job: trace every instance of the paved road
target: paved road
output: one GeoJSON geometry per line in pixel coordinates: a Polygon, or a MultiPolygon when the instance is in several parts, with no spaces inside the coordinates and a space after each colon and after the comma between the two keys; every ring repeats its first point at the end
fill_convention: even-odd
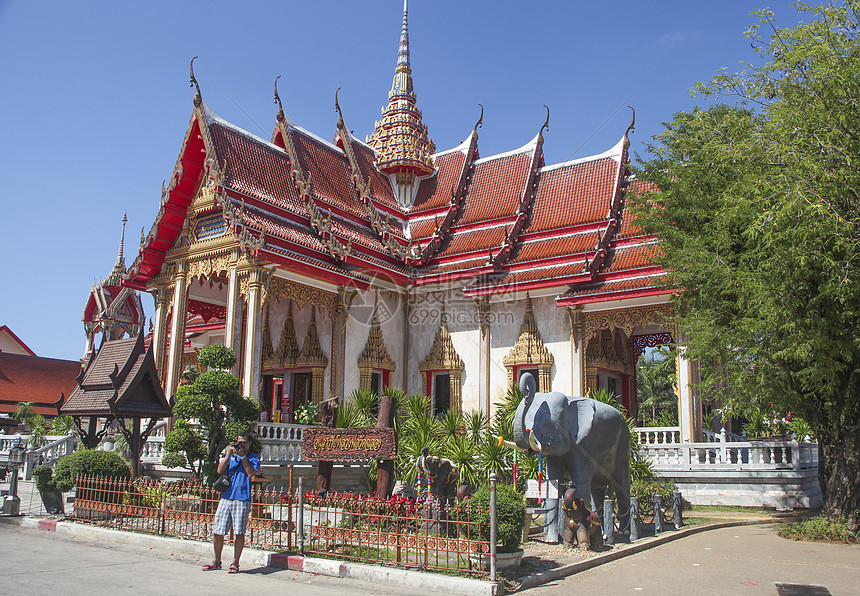
{"type": "Polygon", "coordinates": [[[199,569],[205,561],[195,556],[157,552],[153,550],[114,544],[101,545],[83,542],[49,532],[23,529],[15,525],[0,524],[0,594],[44,596],[83,596],[132,594],[142,596],[176,593],[186,596],[228,593],[261,594],[282,594],[293,590],[303,595],[320,595],[374,594],[397,596],[428,596],[424,591],[370,585],[352,580],[319,576],[269,568],[249,568],[238,574],[230,575],[226,571],[204,572],[199,569]]]}
{"type": "Polygon", "coordinates": [[[584,594],[621,594],[707,596],[712,595],[775,596],[779,594],[795,596],[860,595],[860,545],[844,545],[788,541],[778,537],[774,525],[758,525],[727,528],[703,532],[566,578],[556,582],[528,590],[525,594],[537,596],[584,594]],[[778,590],[777,583],[823,586],[827,591],[807,588],[795,591],[778,590]]]}

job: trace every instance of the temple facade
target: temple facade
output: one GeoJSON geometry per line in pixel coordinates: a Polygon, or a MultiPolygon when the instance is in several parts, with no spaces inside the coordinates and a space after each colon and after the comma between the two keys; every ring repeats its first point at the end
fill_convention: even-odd
{"type": "MultiPolygon", "coordinates": [[[[646,347],[678,340],[671,318],[670,289],[659,284],[663,272],[650,262],[660,244],[637,229],[624,204],[631,182],[627,168],[630,126],[619,134],[618,142],[601,154],[558,164],[545,164],[542,148],[550,116],[521,147],[496,155],[482,156],[479,149],[480,118],[461,144],[438,152],[419,111],[411,70],[406,6],[393,84],[372,135],[362,142],[351,134],[335,96],[338,119],[329,141],[291,121],[279,107],[270,139],[262,139],[219,118],[204,101],[192,67],[191,80],[196,89],[190,121],[169,183],[162,187],[160,210],[124,278],[123,288],[150,291],[155,298],[151,343],[166,395],[173,395],[184,367],[196,363],[196,350],[210,343],[224,343],[238,353],[237,371],[245,393],[257,399],[272,421],[291,422],[296,408],[334,397],[345,399],[355,390],[394,386],[431,396],[433,410],[490,411],[524,372],[533,372],[540,389],[581,395],[598,387],[612,391],[629,410],[635,413],[635,362],[646,347]]],[[[687,438],[697,437],[702,413],[689,384],[696,372],[678,349],[680,422],[687,438]]]]}

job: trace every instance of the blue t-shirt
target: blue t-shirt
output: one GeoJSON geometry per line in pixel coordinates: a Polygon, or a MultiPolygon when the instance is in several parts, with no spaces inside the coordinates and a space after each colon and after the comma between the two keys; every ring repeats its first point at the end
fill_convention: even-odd
{"type": "MultiPolygon", "coordinates": [[[[226,473],[230,476],[231,484],[229,488],[221,495],[221,499],[228,499],[246,501],[251,501],[251,479],[247,474],[240,457],[235,454],[232,454],[228,463],[228,467],[226,473]]],[[[248,462],[254,470],[260,471],[260,454],[248,454],[248,462]]]]}

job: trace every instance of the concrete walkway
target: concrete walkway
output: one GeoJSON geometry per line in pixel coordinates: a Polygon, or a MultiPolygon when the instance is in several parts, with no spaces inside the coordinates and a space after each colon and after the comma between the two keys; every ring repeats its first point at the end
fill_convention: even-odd
{"type": "MultiPolygon", "coordinates": [[[[828,554],[821,569],[808,577],[819,580],[829,570],[839,569],[840,577],[850,579],[847,585],[860,586],[860,546],[826,545],[793,542],[776,537],[773,522],[785,521],[795,515],[760,512],[694,511],[684,513],[691,524],[680,530],[673,530],[629,544],[619,544],[603,552],[595,553],[531,541],[526,545],[522,570],[517,573],[503,573],[510,590],[520,591],[544,585],[565,586],[575,580],[577,589],[593,569],[643,558],[642,552],[649,551],[646,567],[674,573],[680,581],[696,573],[696,569],[680,569],[676,551],[686,552],[688,544],[708,544],[699,550],[727,552],[742,561],[760,561],[761,548],[779,551],[778,560],[788,568],[810,569],[810,554],[824,550],[834,553],[835,560],[828,554]],[[738,533],[714,531],[723,528],[738,528],[744,526],[754,527],[756,540],[737,540],[738,533]]],[[[371,565],[295,556],[246,549],[243,559],[246,567],[274,568],[363,581],[372,585],[415,588],[459,594],[494,595],[503,593],[504,586],[500,583],[371,565]]],[[[61,516],[47,517],[34,483],[20,481],[21,512],[28,515],[15,518],[0,518],[0,522],[18,524],[25,528],[47,530],[76,539],[122,544],[198,557],[201,563],[211,559],[211,545],[207,543],[106,529],[62,520],[61,516]]],[[[596,593],[615,593],[632,589],[619,585],[617,590],[596,593]]],[[[668,589],[664,582],[661,593],[685,593],[668,589]]],[[[753,569],[747,571],[749,577],[758,577],[753,569]]],[[[731,574],[731,569],[724,569],[722,573],[731,574]]],[[[66,505],[66,511],[70,513],[72,505],[66,505]]],[[[701,560],[709,561],[706,553],[701,560]]],[[[702,594],[719,592],[697,591],[702,594]]]]}

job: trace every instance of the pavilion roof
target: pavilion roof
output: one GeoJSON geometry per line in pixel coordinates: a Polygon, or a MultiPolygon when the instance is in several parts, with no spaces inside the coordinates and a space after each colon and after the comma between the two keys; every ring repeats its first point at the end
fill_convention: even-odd
{"type": "Polygon", "coordinates": [[[93,355],[77,379],[77,385],[59,409],[60,414],[78,416],[108,416],[160,418],[170,416],[171,410],[161,387],[151,352],[145,349],[143,333],[136,337],[103,342],[97,353],[93,355]]]}

